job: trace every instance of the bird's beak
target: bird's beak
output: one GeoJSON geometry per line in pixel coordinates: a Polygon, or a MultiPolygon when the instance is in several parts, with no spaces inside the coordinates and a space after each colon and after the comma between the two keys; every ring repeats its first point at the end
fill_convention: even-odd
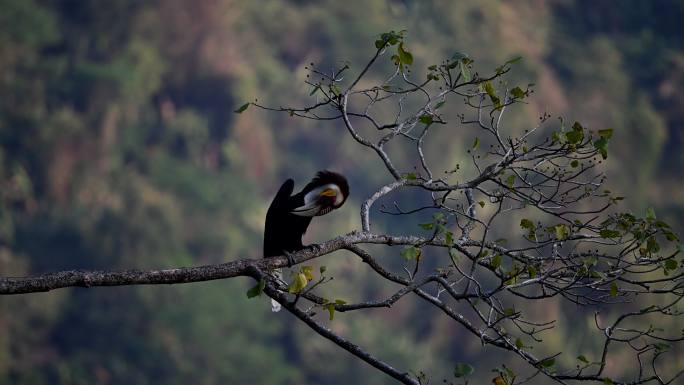
{"type": "Polygon", "coordinates": [[[320,193],[321,196],[334,197],[336,196],[336,194],[335,190],[331,189],[326,189],[320,193]]]}
{"type": "Polygon", "coordinates": [[[291,213],[298,216],[308,217],[312,217],[317,215],[320,209],[320,206],[318,206],[316,200],[309,203],[299,207],[293,209],[291,213]]]}

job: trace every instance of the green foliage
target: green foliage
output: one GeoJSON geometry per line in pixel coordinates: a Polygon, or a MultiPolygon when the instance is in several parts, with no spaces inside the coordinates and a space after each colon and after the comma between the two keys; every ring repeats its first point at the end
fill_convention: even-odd
{"type": "Polygon", "coordinates": [[[474,368],[470,364],[464,363],[457,363],[454,367],[454,377],[458,378],[465,377],[472,375],[474,372],[474,368]]]}
{"type": "Polygon", "coordinates": [[[329,315],[329,319],[331,322],[334,318],[334,316],[336,309],[334,308],[338,305],[343,305],[347,302],[341,299],[337,299],[333,302],[327,301],[326,303],[322,305],[323,308],[328,311],[329,315]]]}
{"type": "Polygon", "coordinates": [[[246,294],[247,298],[251,298],[256,297],[261,295],[265,286],[266,283],[264,279],[261,279],[257,284],[248,290],[246,294]]]}
{"type": "Polygon", "coordinates": [[[400,63],[406,65],[412,65],[413,63],[413,58],[412,54],[405,49],[403,41],[402,43],[400,43],[397,50],[398,50],[398,54],[399,60],[400,63]]]}
{"type": "Polygon", "coordinates": [[[539,366],[543,368],[549,368],[554,366],[556,362],[555,363],[555,358],[549,358],[544,360],[539,363],[539,366]]]}
{"type": "Polygon", "coordinates": [[[288,292],[292,294],[299,294],[308,284],[310,282],[314,280],[313,272],[313,268],[310,266],[302,266],[296,274],[295,273],[292,282],[288,286],[288,292]]]}
{"type": "Polygon", "coordinates": [[[499,268],[501,266],[502,262],[502,256],[499,254],[495,254],[492,258],[491,263],[491,267],[495,269],[499,268]]]}
{"type": "MultiPolygon", "coordinates": [[[[235,110],[234,111],[234,112],[239,114],[245,111],[249,107],[251,103],[250,104],[249,102],[242,105],[235,110]]],[[[319,90],[319,87],[317,87],[312,91],[311,95],[313,95],[318,88],[319,90]]]]}
{"type": "Polygon", "coordinates": [[[486,82],[481,83],[481,87],[484,92],[488,95],[492,103],[497,109],[502,107],[501,100],[493,86],[491,82],[490,81],[486,81],[486,82]]]}
{"type": "Polygon", "coordinates": [[[422,253],[421,249],[415,246],[406,246],[399,254],[407,260],[420,259],[422,253]]]}

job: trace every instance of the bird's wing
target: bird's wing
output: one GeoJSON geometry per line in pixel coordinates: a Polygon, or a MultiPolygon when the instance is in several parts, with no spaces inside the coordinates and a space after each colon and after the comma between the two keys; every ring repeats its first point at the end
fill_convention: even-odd
{"type": "Polygon", "coordinates": [[[282,185],[275,196],[271,204],[271,208],[276,209],[287,209],[290,203],[289,202],[291,196],[294,188],[294,179],[287,179],[282,185]]]}

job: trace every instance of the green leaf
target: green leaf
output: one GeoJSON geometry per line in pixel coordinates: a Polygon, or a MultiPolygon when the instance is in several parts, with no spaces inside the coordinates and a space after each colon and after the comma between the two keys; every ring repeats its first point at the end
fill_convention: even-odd
{"type": "Polygon", "coordinates": [[[483,83],[483,86],[484,90],[489,96],[493,104],[498,108],[501,106],[500,98],[498,96],[491,82],[488,81],[483,83]]]}
{"type": "Polygon", "coordinates": [[[679,239],[677,235],[670,231],[664,231],[665,236],[668,241],[678,241],[679,239]]]}
{"type": "Polygon", "coordinates": [[[308,266],[303,266],[300,271],[303,275],[304,274],[307,280],[308,281],[312,281],[314,278],[313,273],[313,269],[312,267],[307,265],[308,266]]]}
{"type": "Polygon", "coordinates": [[[484,201],[480,201],[477,203],[481,206],[480,207],[484,208],[485,204],[485,203],[484,201]]]}
{"type": "Polygon", "coordinates": [[[671,228],[671,226],[665,222],[661,220],[659,220],[655,222],[656,227],[660,228],[664,228],[667,229],[671,228]]]}
{"type": "Polygon", "coordinates": [[[582,362],[585,363],[589,363],[588,359],[583,355],[579,355],[578,357],[577,355],[577,359],[582,362]]]}
{"type": "Polygon", "coordinates": [[[508,187],[512,189],[515,183],[516,177],[516,175],[514,174],[512,174],[506,179],[506,183],[508,187]]]}
{"type": "Polygon", "coordinates": [[[678,265],[678,262],[673,258],[665,261],[665,268],[669,270],[673,270],[677,269],[678,265]]]}
{"type": "Polygon", "coordinates": [[[458,363],[455,365],[454,372],[454,377],[458,378],[463,377],[469,376],[470,375],[474,372],[474,368],[470,365],[465,363],[458,363]]]}
{"type": "Polygon", "coordinates": [[[570,131],[565,134],[567,139],[568,143],[573,144],[577,144],[581,142],[583,140],[584,136],[584,135],[582,131],[571,130],[573,131],[570,131]]]}
{"type": "Polygon", "coordinates": [[[407,51],[404,47],[404,43],[402,42],[401,42],[398,47],[398,53],[401,64],[402,63],[406,65],[411,65],[413,62],[413,57],[411,53],[407,51]]]}
{"type": "Polygon", "coordinates": [[[574,160],[570,163],[571,167],[575,168],[579,166],[579,162],[578,160],[574,160]]]}
{"type": "Polygon", "coordinates": [[[254,298],[252,297],[260,296],[263,291],[264,288],[266,283],[264,279],[261,279],[256,285],[248,290],[246,294],[248,299],[249,298],[254,298]]]}
{"type": "Polygon", "coordinates": [[[468,64],[463,60],[459,60],[458,63],[459,69],[461,74],[466,82],[470,82],[472,80],[472,76],[469,67],[468,69],[468,64]]]}
{"type": "Polygon", "coordinates": [[[418,226],[425,230],[432,230],[434,226],[434,224],[432,223],[420,223],[422,224],[418,224],[418,226]]]}
{"type": "Polygon", "coordinates": [[[518,349],[522,349],[524,346],[523,341],[519,338],[518,337],[515,341],[515,345],[518,349]]]}
{"type": "Polygon", "coordinates": [[[497,254],[493,256],[491,262],[491,266],[495,269],[496,269],[501,266],[502,262],[502,256],[499,254],[497,254]]]}
{"type": "Polygon", "coordinates": [[[656,241],[655,237],[651,236],[653,237],[649,237],[647,241],[647,250],[652,253],[656,253],[660,250],[660,246],[658,242],[656,241]]]}
{"type": "Polygon", "coordinates": [[[446,231],[445,234],[445,242],[447,246],[451,247],[454,243],[453,233],[449,231],[446,231]]]}
{"type": "Polygon", "coordinates": [[[593,142],[593,145],[595,149],[599,151],[600,154],[602,155],[603,159],[607,159],[607,139],[603,137],[601,137],[601,138],[593,142]]]}
{"type": "Polygon", "coordinates": [[[323,308],[327,310],[329,313],[329,319],[331,322],[334,318],[335,308],[335,304],[333,303],[328,303],[324,305],[323,304],[323,308]]]}
{"type": "Polygon", "coordinates": [[[613,281],[610,286],[610,296],[614,297],[617,296],[619,289],[618,291],[618,286],[616,282],[614,281],[613,281]]]}
{"type": "Polygon", "coordinates": [[[294,280],[288,287],[288,292],[292,294],[296,294],[301,292],[308,283],[309,282],[306,275],[301,272],[296,275],[294,280]]]}
{"type": "Polygon", "coordinates": [[[557,240],[562,240],[568,237],[570,233],[570,230],[568,226],[564,224],[561,224],[554,226],[555,235],[557,240]]]}
{"type": "Polygon", "coordinates": [[[343,305],[347,303],[345,300],[340,299],[336,299],[335,302],[335,304],[339,305],[343,305]]]}
{"type": "Polygon", "coordinates": [[[520,223],[520,226],[525,229],[533,230],[535,229],[535,225],[534,224],[531,220],[527,219],[522,219],[520,223]]]}
{"type": "Polygon", "coordinates": [[[465,53],[460,52],[456,51],[452,56],[450,60],[455,62],[457,61],[461,61],[465,59],[469,59],[469,55],[465,53]]]}
{"type": "Polygon", "coordinates": [[[541,367],[547,368],[552,366],[555,365],[555,358],[549,358],[544,360],[540,363],[541,367]]]}
{"type": "Polygon", "coordinates": [[[621,235],[619,231],[607,229],[604,229],[600,230],[600,236],[603,238],[609,239],[612,238],[617,238],[621,235]]]}
{"type": "Polygon", "coordinates": [[[479,137],[476,137],[473,144],[472,148],[475,149],[477,149],[478,148],[480,144],[480,140],[479,137]]]}
{"type": "Polygon", "coordinates": [[[515,98],[520,99],[524,98],[526,95],[525,90],[524,92],[521,88],[517,86],[510,90],[511,95],[515,98]]]}
{"type": "Polygon", "coordinates": [[[536,267],[532,265],[529,265],[528,268],[528,273],[530,277],[532,279],[536,277],[538,273],[536,267]]]}
{"type": "Polygon", "coordinates": [[[598,132],[601,138],[609,139],[612,137],[613,133],[613,129],[602,129],[604,130],[599,130],[598,132]]]}
{"type": "Polygon", "coordinates": [[[238,113],[239,114],[243,112],[248,108],[251,103],[250,104],[249,102],[244,104],[235,110],[234,109],[234,113],[238,113]]]}
{"type": "Polygon", "coordinates": [[[651,207],[650,206],[647,210],[647,219],[652,221],[656,220],[656,215],[654,209],[651,207]]]}
{"type": "Polygon", "coordinates": [[[420,122],[426,125],[433,123],[433,117],[430,115],[423,115],[419,117],[419,122],[420,122]]]}
{"type": "Polygon", "coordinates": [[[513,308],[505,308],[503,311],[504,315],[507,317],[511,317],[515,315],[516,313],[515,309],[513,308]]]}
{"type": "Polygon", "coordinates": [[[325,272],[326,272],[327,268],[324,264],[323,266],[320,266],[319,271],[322,276],[325,272]]]}
{"type": "Polygon", "coordinates": [[[421,254],[421,249],[414,246],[407,246],[407,247],[403,249],[400,253],[401,256],[408,260],[420,258],[421,254]]]}
{"type": "Polygon", "coordinates": [[[495,70],[497,74],[497,75],[502,73],[506,68],[508,66],[517,62],[523,58],[520,56],[518,56],[505,62],[504,64],[496,68],[495,70]]]}
{"type": "Polygon", "coordinates": [[[417,177],[416,173],[408,173],[405,175],[405,179],[408,180],[416,180],[417,178],[417,177]]]}
{"type": "Polygon", "coordinates": [[[657,351],[665,351],[670,349],[671,347],[672,346],[666,343],[656,343],[652,345],[656,348],[657,351]]]}
{"type": "Polygon", "coordinates": [[[604,378],[603,383],[606,385],[613,385],[614,383],[612,379],[608,378],[604,378]]]}

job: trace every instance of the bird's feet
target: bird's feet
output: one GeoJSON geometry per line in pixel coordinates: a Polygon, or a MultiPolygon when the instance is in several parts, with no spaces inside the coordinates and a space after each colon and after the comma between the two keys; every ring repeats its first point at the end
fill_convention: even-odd
{"type": "Polygon", "coordinates": [[[294,257],[294,253],[292,253],[288,251],[284,251],[284,255],[287,257],[288,263],[288,267],[291,268],[296,262],[294,257]]]}
{"type": "Polygon", "coordinates": [[[317,253],[321,251],[322,249],[322,247],[318,244],[309,244],[311,245],[307,245],[306,248],[307,249],[314,253],[317,253]]]}

